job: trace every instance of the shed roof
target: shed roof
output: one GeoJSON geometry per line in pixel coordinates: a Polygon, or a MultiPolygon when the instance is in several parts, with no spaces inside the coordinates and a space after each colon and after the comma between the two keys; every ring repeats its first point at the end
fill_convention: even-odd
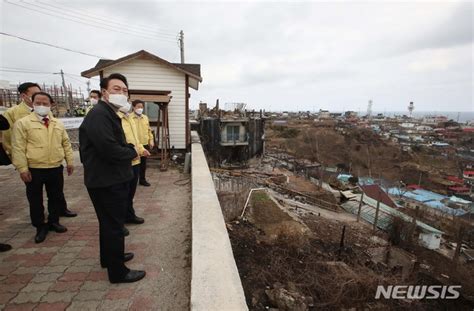
{"type": "Polygon", "coordinates": [[[94,67],[82,72],[81,76],[89,78],[100,74],[98,73],[108,67],[134,59],[139,58],[147,58],[152,60],[166,65],[172,68],[190,76],[196,79],[200,82],[202,82],[202,79],[200,71],[200,64],[191,64],[171,63],[159,57],[144,50],[141,50],[137,52],[120,58],[115,60],[105,59],[100,59],[94,67]]]}
{"type": "Polygon", "coordinates": [[[381,187],[375,184],[373,185],[362,185],[361,187],[365,194],[375,200],[379,200],[380,198],[380,202],[384,204],[393,208],[397,208],[397,206],[395,203],[381,187]]]}
{"type": "MultiPolygon", "coordinates": [[[[379,206],[379,213],[378,218],[377,225],[380,229],[387,230],[389,229],[393,218],[398,217],[402,219],[407,222],[412,222],[413,218],[403,213],[399,210],[390,207],[382,203],[379,206]]],[[[375,202],[364,196],[363,203],[361,209],[361,217],[365,220],[372,224],[375,222],[376,202],[375,202]]],[[[356,194],[357,198],[341,204],[341,207],[347,211],[357,215],[361,195],[356,194]]],[[[437,234],[443,234],[443,232],[435,228],[428,225],[422,221],[416,220],[416,224],[418,228],[424,232],[428,233],[437,234]]]]}

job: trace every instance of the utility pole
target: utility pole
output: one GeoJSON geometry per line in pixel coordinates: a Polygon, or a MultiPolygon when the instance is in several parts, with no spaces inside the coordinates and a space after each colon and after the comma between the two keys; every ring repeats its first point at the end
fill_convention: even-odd
{"type": "Polygon", "coordinates": [[[62,80],[62,85],[64,89],[65,93],[66,103],[66,109],[69,110],[70,110],[70,105],[68,93],[67,88],[64,77],[64,73],[62,69],[61,68],[60,72],[62,80]]]}
{"type": "Polygon", "coordinates": [[[87,86],[87,94],[89,95],[91,90],[90,87],[90,80],[87,80],[86,84],[87,86]]]}
{"type": "Polygon", "coordinates": [[[181,63],[183,64],[185,63],[184,52],[184,33],[182,29],[179,34],[179,43],[180,49],[181,63]]]}

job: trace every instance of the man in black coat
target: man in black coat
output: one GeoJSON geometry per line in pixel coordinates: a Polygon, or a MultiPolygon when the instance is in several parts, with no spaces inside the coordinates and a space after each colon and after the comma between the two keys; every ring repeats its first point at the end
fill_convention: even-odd
{"type": "Polygon", "coordinates": [[[133,253],[124,253],[124,234],[123,230],[127,205],[129,183],[133,176],[131,161],[139,155],[135,146],[126,143],[125,136],[121,124],[121,120],[117,114],[118,109],[128,105],[128,86],[126,78],[120,74],[111,74],[108,78],[102,79],[100,83],[102,98],[88,113],[79,129],[80,156],[84,167],[84,181],[98,218],[100,234],[100,259],[102,267],[107,267],[110,283],[136,282],[145,276],[145,271],[127,269],[124,262],[133,259],[133,253]]]}
{"type": "MultiPolygon", "coordinates": [[[[10,126],[8,120],[2,115],[0,115],[0,131],[9,129],[10,126]]],[[[0,243],[0,252],[4,252],[12,249],[11,245],[7,244],[0,243]]],[[[4,151],[3,150],[3,149],[0,143],[0,148],[2,148],[0,151],[1,152],[3,151],[3,156],[7,159],[8,157],[4,151]]],[[[1,165],[3,165],[2,163],[1,165]]]]}

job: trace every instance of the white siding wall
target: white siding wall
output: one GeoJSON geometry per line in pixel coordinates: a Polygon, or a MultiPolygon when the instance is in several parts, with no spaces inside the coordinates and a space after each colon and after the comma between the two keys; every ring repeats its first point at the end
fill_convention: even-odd
{"type": "Polygon", "coordinates": [[[172,98],[168,107],[170,139],[170,147],[173,146],[178,149],[182,149],[186,148],[186,125],[185,86],[185,74],[171,68],[165,65],[159,64],[153,61],[144,59],[136,59],[107,68],[102,74],[106,77],[112,73],[122,73],[127,79],[129,84],[129,88],[137,90],[171,91],[172,98]]]}
{"type": "Polygon", "coordinates": [[[431,233],[420,233],[419,238],[420,243],[424,246],[429,249],[440,249],[441,237],[439,234],[431,233]]]}

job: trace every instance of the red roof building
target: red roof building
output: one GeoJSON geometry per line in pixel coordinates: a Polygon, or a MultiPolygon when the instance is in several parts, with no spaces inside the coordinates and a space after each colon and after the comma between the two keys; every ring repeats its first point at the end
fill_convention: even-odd
{"type": "Polygon", "coordinates": [[[365,195],[377,201],[380,200],[380,202],[388,206],[393,208],[397,208],[397,206],[395,203],[381,187],[377,185],[363,185],[365,186],[361,186],[361,188],[364,192],[364,196],[365,195]]]}
{"type": "Polygon", "coordinates": [[[451,181],[458,184],[463,185],[464,183],[463,179],[460,178],[455,176],[448,176],[447,175],[446,180],[451,181]]]}
{"type": "Polygon", "coordinates": [[[411,185],[407,185],[407,188],[410,190],[415,190],[422,189],[422,187],[418,185],[414,184],[409,184],[411,185]]]}
{"type": "Polygon", "coordinates": [[[452,187],[449,187],[448,189],[456,193],[468,193],[470,190],[470,188],[465,186],[456,186],[452,187]]]}

